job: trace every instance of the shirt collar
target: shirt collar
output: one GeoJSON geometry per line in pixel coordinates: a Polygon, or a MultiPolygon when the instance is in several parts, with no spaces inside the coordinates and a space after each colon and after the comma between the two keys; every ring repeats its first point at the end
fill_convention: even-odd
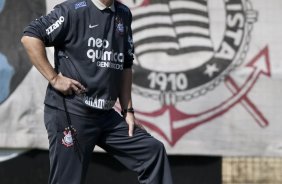
{"type": "Polygon", "coordinates": [[[114,0],[112,5],[108,7],[103,4],[100,0],[92,0],[92,1],[96,7],[100,10],[105,10],[107,8],[111,9],[112,12],[115,12],[115,9],[114,0]]]}

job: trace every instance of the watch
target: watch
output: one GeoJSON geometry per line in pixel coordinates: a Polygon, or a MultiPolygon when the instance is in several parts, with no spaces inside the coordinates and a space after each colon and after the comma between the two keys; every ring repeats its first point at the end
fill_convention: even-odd
{"type": "Polygon", "coordinates": [[[134,110],[131,106],[131,108],[123,109],[121,112],[122,116],[124,116],[128,113],[130,113],[134,114],[134,110]]]}

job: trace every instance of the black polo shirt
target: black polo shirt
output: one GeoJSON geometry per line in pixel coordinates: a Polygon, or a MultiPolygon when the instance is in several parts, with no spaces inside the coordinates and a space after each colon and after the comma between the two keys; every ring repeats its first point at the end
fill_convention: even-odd
{"type": "MultiPolygon", "coordinates": [[[[69,112],[80,115],[88,116],[97,112],[111,109],[114,105],[119,95],[121,83],[121,76],[123,69],[132,67],[133,59],[133,47],[131,26],[132,16],[129,8],[117,1],[114,2],[114,8],[108,8],[101,10],[96,7],[91,0],[68,0],[58,5],[47,15],[39,18],[31,22],[29,26],[25,28],[24,35],[36,37],[42,40],[46,46],[54,46],[55,50],[54,59],[55,57],[55,70],[62,73],[65,76],[78,81],[84,85],[88,91],[84,94],[80,96],[74,95],[66,97],[69,112]]],[[[64,110],[63,105],[63,95],[55,90],[49,85],[46,93],[45,104],[64,110]]]]}

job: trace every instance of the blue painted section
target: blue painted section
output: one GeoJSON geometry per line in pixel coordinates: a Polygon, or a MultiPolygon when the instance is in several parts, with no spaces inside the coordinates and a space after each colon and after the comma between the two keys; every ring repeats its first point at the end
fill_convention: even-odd
{"type": "MultiPolygon", "coordinates": [[[[0,104],[9,96],[10,92],[10,86],[11,80],[15,72],[14,68],[9,64],[7,59],[6,56],[1,53],[0,54],[0,104]]],[[[5,0],[0,0],[0,13],[3,11],[5,3],[5,0]]]]}
{"type": "Polygon", "coordinates": [[[0,104],[9,96],[10,92],[10,86],[11,80],[15,72],[14,68],[9,64],[7,58],[1,52],[0,55],[0,104]]]}
{"type": "Polygon", "coordinates": [[[5,0],[0,0],[0,11],[1,13],[3,9],[5,4],[5,0]]]}

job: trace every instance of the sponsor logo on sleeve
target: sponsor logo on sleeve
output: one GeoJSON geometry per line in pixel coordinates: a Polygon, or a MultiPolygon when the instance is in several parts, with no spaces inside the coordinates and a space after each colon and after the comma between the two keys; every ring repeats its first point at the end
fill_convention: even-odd
{"type": "Polygon", "coordinates": [[[65,20],[65,19],[62,15],[56,22],[46,29],[47,36],[48,35],[49,35],[61,26],[65,20]]]}
{"type": "Polygon", "coordinates": [[[128,41],[129,47],[128,52],[129,56],[133,57],[134,53],[133,54],[134,50],[133,52],[134,49],[134,46],[132,37],[130,36],[128,36],[128,41]]]}

